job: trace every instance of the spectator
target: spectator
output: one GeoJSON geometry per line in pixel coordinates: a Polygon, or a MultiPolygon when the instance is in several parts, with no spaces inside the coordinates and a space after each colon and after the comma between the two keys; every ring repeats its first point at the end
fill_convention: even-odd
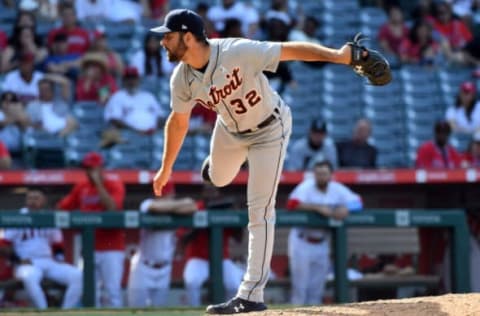
{"type": "Polygon", "coordinates": [[[207,3],[203,2],[199,2],[195,10],[198,15],[203,19],[205,32],[206,32],[207,38],[219,38],[220,36],[218,32],[216,31],[215,26],[212,21],[211,21],[207,18],[207,14],[209,9],[209,5],[207,3]]]}
{"type": "Polygon", "coordinates": [[[457,51],[464,47],[466,44],[472,40],[473,36],[467,25],[463,21],[456,19],[453,15],[451,6],[449,2],[445,0],[435,2],[433,9],[433,19],[431,19],[432,24],[434,28],[439,34],[441,36],[445,38],[448,42],[453,51],[457,51]]]}
{"type": "Polygon", "coordinates": [[[140,24],[142,16],[143,11],[142,6],[138,1],[126,0],[117,0],[113,1],[108,1],[108,8],[106,11],[106,17],[109,21],[119,23],[127,23],[140,24]]]}
{"type": "MultiPolygon", "coordinates": [[[[197,229],[191,230],[179,229],[181,249],[185,249],[186,264],[183,272],[183,276],[187,293],[187,298],[189,306],[200,306],[201,302],[201,288],[203,284],[209,277],[209,230],[205,229],[197,229]]],[[[238,287],[241,283],[243,272],[240,268],[236,266],[230,258],[229,247],[229,241],[231,237],[240,242],[242,230],[225,229],[223,233],[223,279],[227,297],[233,297],[236,293],[238,287]]],[[[224,210],[233,208],[233,202],[221,197],[219,189],[210,184],[204,184],[202,195],[202,200],[197,202],[198,207],[198,211],[212,210],[217,209],[224,210]]]]}
{"type": "Polygon", "coordinates": [[[0,143],[0,170],[10,169],[12,163],[10,154],[7,147],[5,145],[1,140],[0,143]]]}
{"type": "Polygon", "coordinates": [[[455,106],[447,108],[446,119],[450,124],[452,131],[457,132],[471,134],[475,133],[478,130],[480,130],[480,101],[477,101],[477,97],[475,83],[469,81],[461,83],[460,90],[455,101],[455,106]]]}
{"type": "Polygon", "coordinates": [[[26,27],[30,27],[36,30],[36,18],[33,12],[30,11],[20,10],[17,15],[16,19],[14,23],[14,29],[17,28],[26,27]]]}
{"type": "Polygon", "coordinates": [[[168,11],[169,4],[169,0],[140,0],[141,3],[143,7],[143,15],[150,18],[158,20],[163,20],[163,19],[168,11]]]}
{"type": "Polygon", "coordinates": [[[290,41],[305,41],[320,44],[320,42],[317,36],[317,30],[320,24],[318,20],[313,16],[306,16],[303,22],[301,30],[300,28],[293,29],[289,34],[287,39],[290,41]]]}
{"type": "Polygon", "coordinates": [[[267,21],[273,18],[281,20],[290,29],[294,27],[296,21],[294,15],[290,11],[289,6],[287,0],[272,0],[270,8],[265,12],[264,19],[267,21]]]}
{"type": "Polygon", "coordinates": [[[95,30],[91,47],[89,51],[104,54],[107,60],[108,68],[110,73],[115,77],[119,77],[122,75],[124,67],[123,61],[121,57],[118,53],[114,51],[110,48],[106,39],[106,33],[102,30],[95,30]]]}
{"type": "MultiPolygon", "coordinates": [[[[128,305],[131,307],[147,307],[148,305],[158,307],[166,305],[169,292],[173,259],[175,250],[175,231],[171,230],[147,229],[140,230],[140,238],[138,250],[131,260],[128,287],[128,305]]],[[[191,214],[197,210],[196,202],[189,198],[178,198],[174,196],[174,184],[166,186],[162,197],[154,199],[147,199],[142,202],[140,206],[140,212],[155,214],[176,214],[187,215],[191,214]]]]}
{"type": "Polygon", "coordinates": [[[22,148],[22,136],[23,132],[29,125],[28,117],[21,102],[19,100],[15,93],[8,91],[6,91],[1,94],[0,101],[1,101],[0,108],[0,138],[14,158],[21,156],[22,148]]]}
{"type": "Polygon", "coordinates": [[[214,23],[216,31],[220,33],[224,30],[226,20],[230,18],[235,18],[243,22],[242,33],[248,38],[253,38],[257,31],[259,20],[259,15],[255,8],[243,2],[234,0],[222,0],[222,4],[210,7],[207,13],[207,18],[214,23]]]}
{"type": "Polygon", "coordinates": [[[409,64],[430,65],[438,64],[441,57],[441,47],[439,43],[434,40],[431,27],[429,23],[425,21],[417,21],[410,30],[409,36],[402,41],[399,47],[400,57],[401,62],[409,64]]]}
{"type": "Polygon", "coordinates": [[[217,113],[214,111],[201,105],[202,104],[197,104],[192,111],[190,119],[189,132],[193,134],[197,133],[204,134],[210,134],[213,130],[217,117],[217,113]]]}
{"type": "Polygon", "coordinates": [[[356,123],[351,140],[340,142],[337,145],[339,167],[350,168],[375,168],[376,164],[377,152],[376,148],[368,143],[368,139],[371,133],[371,125],[369,121],[365,119],[360,119],[356,123]]]}
{"type": "Polygon", "coordinates": [[[463,159],[466,164],[466,167],[475,168],[480,168],[480,132],[476,132],[473,136],[472,140],[469,144],[468,148],[465,154],[464,155],[463,159]]]}
{"type": "Polygon", "coordinates": [[[460,167],[461,160],[461,156],[454,147],[447,143],[451,133],[451,127],[447,121],[438,121],[434,127],[434,140],[426,142],[419,147],[417,153],[417,158],[415,164],[416,168],[431,169],[441,168],[452,169],[460,167]]]}
{"type": "Polygon", "coordinates": [[[109,8],[107,0],[74,0],[75,6],[76,16],[78,20],[87,23],[99,24],[105,21],[107,13],[111,8],[109,8]]]}
{"type": "Polygon", "coordinates": [[[26,102],[38,98],[38,82],[44,75],[43,73],[34,69],[35,56],[31,53],[26,52],[22,54],[19,58],[20,65],[18,70],[11,70],[5,77],[2,88],[3,91],[11,91],[17,94],[21,102],[26,102]]]}
{"type": "MultiPolygon", "coordinates": [[[[30,121],[34,128],[53,134],[57,134],[61,137],[67,136],[69,134],[77,127],[77,122],[70,113],[70,106],[63,100],[55,98],[55,82],[50,79],[44,79],[39,80],[39,99],[29,103],[27,107],[27,111],[30,121]]],[[[70,83],[66,78],[63,84],[68,86],[68,91],[69,89],[70,83]]]]}
{"type": "Polygon", "coordinates": [[[224,38],[233,37],[237,38],[244,37],[244,35],[242,31],[242,22],[239,20],[235,18],[230,18],[225,21],[225,26],[223,30],[220,35],[220,37],[224,38]]]}
{"type": "Polygon", "coordinates": [[[46,48],[42,46],[35,33],[35,30],[31,27],[18,27],[14,29],[13,34],[10,40],[10,43],[2,54],[1,67],[1,72],[7,72],[19,67],[20,63],[19,58],[24,54],[30,54],[34,55],[34,62],[37,64],[41,62],[46,58],[47,54],[46,48]]]}
{"type": "Polygon", "coordinates": [[[145,34],[143,50],[139,50],[135,53],[134,53],[130,59],[129,64],[137,69],[141,77],[168,77],[171,73],[175,65],[168,60],[166,54],[162,53],[159,41],[152,33],[145,34]]]}
{"type": "Polygon", "coordinates": [[[110,123],[117,128],[124,128],[132,130],[139,133],[152,133],[163,124],[164,119],[166,115],[161,108],[154,96],[150,92],[139,90],[139,74],[136,68],[132,67],[127,67],[124,72],[123,79],[123,88],[112,95],[105,108],[104,116],[106,121],[110,123]]]}
{"type": "MultiPolygon", "coordinates": [[[[123,182],[118,178],[104,174],[102,168],[104,163],[101,155],[95,152],[90,152],[85,155],[82,161],[82,167],[84,168],[87,180],[78,182],[67,195],[57,204],[57,208],[70,211],[75,210],[93,213],[108,211],[122,211],[125,195],[125,188],[123,182]]],[[[95,229],[95,274],[97,289],[97,307],[100,306],[100,283],[107,294],[107,302],[101,305],[112,307],[120,307],[123,305],[121,283],[124,265],[125,235],[123,230],[119,229],[95,229]]]]}
{"type": "Polygon", "coordinates": [[[68,38],[68,45],[67,52],[69,53],[84,54],[88,49],[90,45],[89,34],[86,30],[78,26],[76,18],[75,10],[73,6],[68,4],[64,4],[61,9],[62,24],[61,26],[50,31],[48,35],[47,42],[49,47],[51,47],[54,38],[56,34],[60,32],[66,34],[68,38]]]}
{"type": "Polygon", "coordinates": [[[105,104],[111,95],[117,91],[118,89],[115,79],[108,73],[108,64],[104,55],[97,53],[88,53],[83,56],[81,63],[81,74],[76,84],[76,101],[93,101],[105,104]]]}
{"type": "MultiPolygon", "coordinates": [[[[64,262],[62,233],[59,229],[51,228],[36,229],[34,228],[10,228],[3,231],[3,239],[7,241],[10,245],[11,256],[16,264],[15,277],[22,281],[25,289],[37,309],[47,309],[47,301],[40,284],[41,280],[45,277],[66,286],[66,291],[63,300],[62,308],[71,308],[76,307],[80,300],[82,293],[82,272],[77,268],[64,262]]],[[[25,203],[25,207],[20,210],[21,215],[25,213],[43,211],[46,207],[47,199],[44,193],[39,189],[29,189],[26,194],[25,203]]]]}
{"type": "Polygon", "coordinates": [[[59,32],[54,36],[50,51],[49,56],[44,60],[42,69],[46,72],[63,75],[66,76],[72,80],[76,80],[80,67],[81,55],[77,53],[68,53],[68,36],[64,33],[59,32]]]}
{"type": "Polygon", "coordinates": [[[21,0],[19,6],[19,10],[30,12],[35,14],[43,20],[56,20],[58,17],[58,0],[21,0]]]}
{"type": "Polygon", "coordinates": [[[381,27],[378,34],[378,39],[380,46],[384,52],[390,54],[400,57],[400,46],[402,42],[408,38],[408,33],[409,31],[403,17],[403,13],[400,7],[393,6],[388,9],[388,21],[383,25],[381,27]]]}
{"type": "MultiPolygon", "coordinates": [[[[280,62],[275,72],[271,72],[265,71],[264,73],[269,80],[272,87],[280,94],[282,94],[286,86],[293,83],[293,77],[287,62],[280,62]]],[[[267,40],[274,42],[284,42],[288,40],[288,36],[290,28],[284,21],[277,18],[272,18],[267,21],[267,40]]]]}
{"type": "Polygon", "coordinates": [[[326,123],[318,119],[312,120],[310,129],[307,137],[298,140],[293,143],[288,158],[287,165],[289,170],[297,171],[311,169],[317,161],[327,160],[331,162],[335,169],[338,166],[337,151],[333,140],[327,136],[327,127],[326,123]]]}
{"type": "MultiPolygon", "coordinates": [[[[330,232],[325,229],[300,227],[293,227],[290,232],[288,242],[288,253],[290,265],[292,288],[291,303],[297,305],[318,305],[322,303],[327,274],[329,273],[330,239],[330,232]]],[[[342,220],[348,216],[349,212],[362,210],[363,205],[360,197],[342,184],[332,180],[333,167],[329,161],[316,162],[314,169],[314,178],[307,179],[298,184],[288,198],[287,205],[288,210],[297,211],[310,211],[335,220],[342,220]]]]}

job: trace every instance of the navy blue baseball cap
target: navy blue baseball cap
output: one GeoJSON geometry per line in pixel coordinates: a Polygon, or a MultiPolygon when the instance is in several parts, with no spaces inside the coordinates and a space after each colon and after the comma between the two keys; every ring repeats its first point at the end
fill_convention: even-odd
{"type": "Polygon", "coordinates": [[[198,14],[193,11],[186,9],[176,9],[169,12],[165,18],[163,25],[150,29],[150,31],[154,33],[161,34],[172,32],[190,32],[196,35],[206,37],[205,34],[204,24],[202,18],[198,14]]]}

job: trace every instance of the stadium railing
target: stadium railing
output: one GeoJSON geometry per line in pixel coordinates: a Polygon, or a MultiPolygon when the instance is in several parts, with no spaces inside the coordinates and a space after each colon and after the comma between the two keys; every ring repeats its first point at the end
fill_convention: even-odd
{"type": "MultiPolygon", "coordinates": [[[[248,222],[247,212],[215,211],[196,213],[192,216],[156,215],[142,214],[134,210],[127,210],[123,212],[90,213],[54,211],[20,214],[16,211],[0,211],[0,227],[55,227],[63,229],[73,228],[81,230],[82,238],[82,252],[84,264],[84,289],[83,306],[95,306],[94,265],[94,228],[172,228],[185,227],[210,228],[210,274],[211,278],[210,287],[213,302],[221,302],[224,298],[222,263],[222,234],[224,228],[233,227],[245,227],[248,222]]],[[[401,209],[403,210],[367,210],[349,215],[344,221],[339,221],[325,218],[317,214],[306,212],[288,212],[281,210],[277,211],[276,226],[288,227],[295,226],[326,227],[332,230],[333,242],[335,279],[334,277],[335,301],[339,303],[349,302],[348,292],[349,282],[346,275],[347,267],[347,237],[346,230],[350,227],[446,227],[452,230],[452,249],[451,253],[452,271],[452,291],[458,293],[470,292],[469,263],[469,252],[468,231],[464,211],[459,209],[443,210],[439,209],[435,210],[401,209]]]]}

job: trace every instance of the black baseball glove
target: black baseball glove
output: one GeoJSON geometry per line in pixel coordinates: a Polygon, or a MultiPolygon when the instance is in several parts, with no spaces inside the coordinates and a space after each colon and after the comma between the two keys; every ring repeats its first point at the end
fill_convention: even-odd
{"type": "Polygon", "coordinates": [[[390,66],[385,57],[377,51],[365,47],[360,44],[365,39],[360,32],[354,38],[352,42],[347,43],[351,48],[352,55],[350,64],[354,71],[361,76],[367,78],[370,84],[379,86],[388,84],[392,78],[390,66]]]}

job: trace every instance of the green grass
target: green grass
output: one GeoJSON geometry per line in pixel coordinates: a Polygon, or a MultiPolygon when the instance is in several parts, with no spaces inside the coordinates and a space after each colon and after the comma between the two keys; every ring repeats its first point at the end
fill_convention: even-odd
{"type": "Polygon", "coordinates": [[[9,310],[7,309],[1,310],[1,316],[29,316],[31,315],[44,316],[103,316],[161,316],[175,315],[182,316],[195,316],[204,315],[204,308],[199,309],[183,308],[163,308],[161,309],[120,309],[116,310],[110,309],[78,309],[66,310],[52,309],[40,311],[29,309],[13,309],[9,310]]]}

